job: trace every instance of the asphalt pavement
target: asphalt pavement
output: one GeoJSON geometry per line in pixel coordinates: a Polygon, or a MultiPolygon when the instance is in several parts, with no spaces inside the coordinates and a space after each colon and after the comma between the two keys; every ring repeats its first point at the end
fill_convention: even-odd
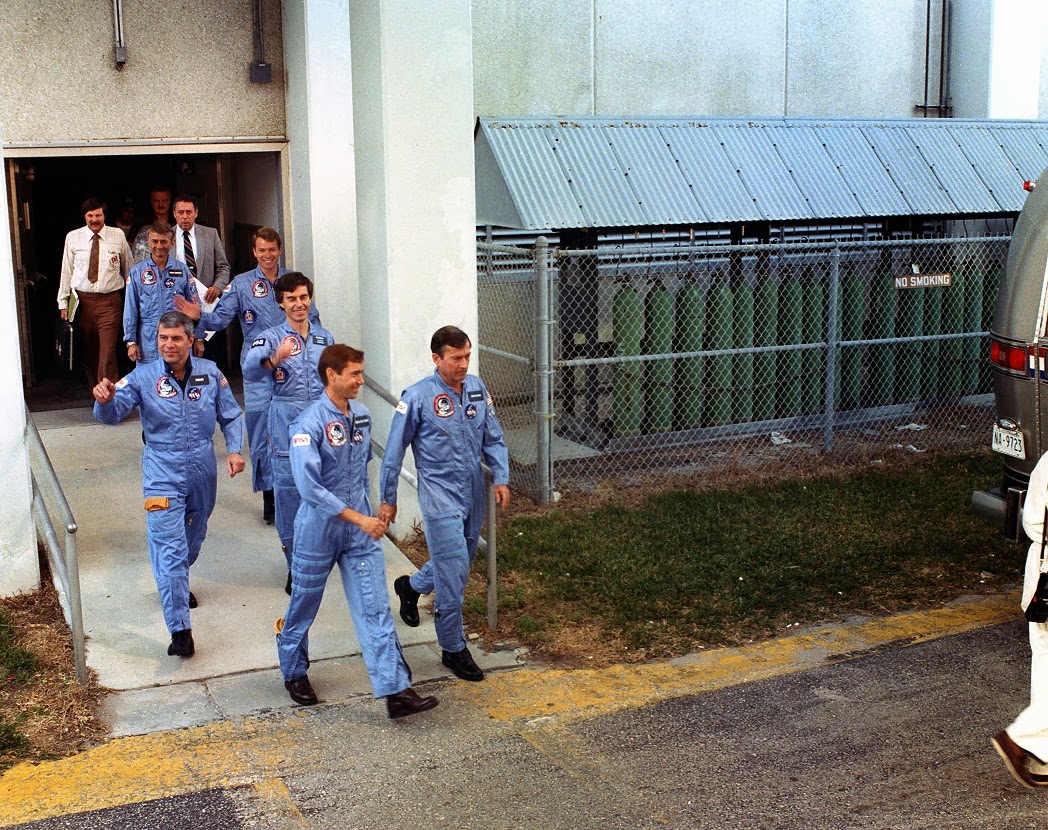
{"type": "Polygon", "coordinates": [[[968,598],[939,609],[821,626],[768,642],[707,651],[669,662],[583,671],[553,670],[537,666],[494,672],[481,684],[437,679],[422,686],[441,699],[437,709],[399,721],[386,720],[379,704],[361,697],[323,706],[219,720],[200,726],[119,738],[63,761],[15,767],[0,777],[0,827],[49,828],[317,828],[603,828],[720,828],[940,830],[946,828],[1006,830],[1042,826],[1048,813],[1048,791],[1026,791],[1009,776],[988,740],[1025,705],[1028,692],[1028,647],[1015,596],[968,598]]]}

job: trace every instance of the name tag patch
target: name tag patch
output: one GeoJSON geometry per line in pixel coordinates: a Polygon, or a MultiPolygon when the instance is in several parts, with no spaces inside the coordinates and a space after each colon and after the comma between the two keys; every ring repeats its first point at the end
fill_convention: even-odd
{"type": "Polygon", "coordinates": [[[190,380],[190,384],[195,385],[201,386],[208,385],[211,380],[207,374],[202,375],[192,376],[190,380]]]}
{"type": "Polygon", "coordinates": [[[313,335],[313,343],[320,345],[326,345],[327,341],[325,337],[321,335],[313,335]]]}
{"type": "Polygon", "coordinates": [[[483,393],[480,391],[471,391],[467,393],[467,397],[468,401],[473,402],[479,401],[483,400],[483,393]]]}

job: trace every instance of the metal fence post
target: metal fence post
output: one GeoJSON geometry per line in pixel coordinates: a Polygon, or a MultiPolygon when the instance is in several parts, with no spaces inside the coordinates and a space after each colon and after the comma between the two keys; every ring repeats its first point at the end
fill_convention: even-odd
{"type": "Polygon", "coordinates": [[[831,262],[827,317],[827,332],[826,336],[827,352],[825,382],[824,424],[823,433],[823,453],[832,453],[835,413],[835,397],[838,332],[838,307],[840,272],[840,247],[835,243],[831,252],[831,262]]]}
{"type": "Polygon", "coordinates": [[[487,625],[493,631],[497,630],[498,603],[497,594],[497,537],[495,532],[497,517],[495,492],[493,480],[489,478],[487,485],[487,498],[486,502],[487,522],[487,544],[486,548],[487,584],[486,602],[487,608],[487,625]]]}
{"type": "Polygon", "coordinates": [[[548,239],[540,236],[536,241],[534,252],[535,260],[535,376],[536,398],[536,498],[539,504],[548,504],[552,499],[553,484],[552,477],[552,455],[551,450],[552,430],[551,391],[552,383],[551,348],[550,290],[548,276],[548,239]]]}

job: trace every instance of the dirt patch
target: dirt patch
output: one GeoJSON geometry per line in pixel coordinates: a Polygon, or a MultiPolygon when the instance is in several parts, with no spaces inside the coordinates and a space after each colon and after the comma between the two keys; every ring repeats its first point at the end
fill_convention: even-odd
{"type": "Polygon", "coordinates": [[[28,679],[20,681],[12,677],[0,678],[0,724],[6,724],[12,740],[0,745],[0,770],[22,761],[35,761],[59,758],[74,754],[99,742],[108,730],[98,717],[99,705],[105,694],[91,672],[89,688],[82,688],[76,680],[70,632],[65,622],[56,591],[45,573],[43,587],[35,592],[0,599],[0,608],[10,622],[14,633],[14,645],[30,652],[35,659],[36,669],[28,679]]]}

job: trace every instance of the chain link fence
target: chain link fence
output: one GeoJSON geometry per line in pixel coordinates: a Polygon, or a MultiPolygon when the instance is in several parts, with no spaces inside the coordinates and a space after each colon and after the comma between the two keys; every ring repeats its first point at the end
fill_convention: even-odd
{"type": "Polygon", "coordinates": [[[798,465],[816,455],[897,451],[920,452],[980,446],[987,442],[994,409],[985,345],[1010,238],[982,237],[710,247],[623,246],[580,250],[549,248],[541,238],[533,249],[478,242],[481,373],[496,399],[510,451],[515,486],[546,502],[557,492],[674,484],[716,474],[731,466],[798,465]]]}

